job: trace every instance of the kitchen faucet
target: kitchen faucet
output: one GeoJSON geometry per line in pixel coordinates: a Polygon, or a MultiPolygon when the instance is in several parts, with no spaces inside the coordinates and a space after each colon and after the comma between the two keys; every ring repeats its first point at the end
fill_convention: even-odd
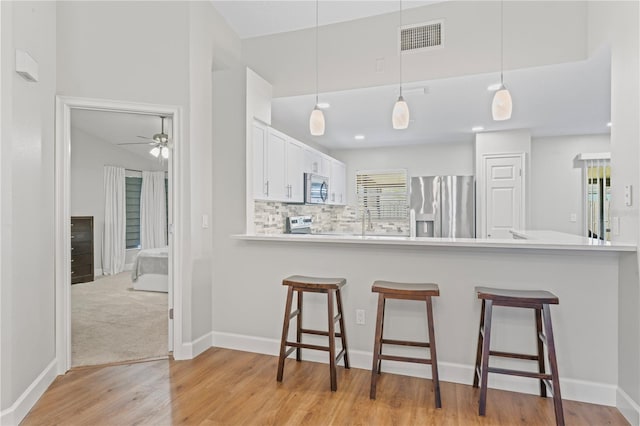
{"type": "Polygon", "coordinates": [[[363,212],[362,219],[362,236],[364,237],[366,233],[365,230],[372,231],[373,231],[373,225],[371,219],[371,212],[369,208],[368,208],[363,212]],[[365,228],[365,218],[368,222],[368,224],[365,228]]]}

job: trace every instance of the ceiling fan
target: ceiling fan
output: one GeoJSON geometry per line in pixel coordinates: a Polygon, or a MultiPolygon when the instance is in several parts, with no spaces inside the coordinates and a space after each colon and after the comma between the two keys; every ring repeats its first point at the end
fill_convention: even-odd
{"type": "Polygon", "coordinates": [[[160,115],[161,121],[161,132],[155,134],[151,137],[143,136],[136,136],[139,138],[149,140],[149,142],[142,142],[120,143],[117,145],[131,145],[146,144],[151,145],[154,147],[148,152],[152,155],[157,158],[165,159],[169,158],[169,151],[172,146],[169,136],[164,131],[164,121],[166,117],[160,115]]]}

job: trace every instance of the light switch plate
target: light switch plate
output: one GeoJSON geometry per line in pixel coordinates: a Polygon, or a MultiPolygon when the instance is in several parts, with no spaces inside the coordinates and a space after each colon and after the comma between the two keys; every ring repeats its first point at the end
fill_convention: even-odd
{"type": "Polygon", "coordinates": [[[632,186],[630,185],[625,185],[624,188],[624,193],[625,205],[628,206],[632,206],[632,195],[631,197],[632,186]]]}
{"type": "Polygon", "coordinates": [[[209,219],[207,214],[203,214],[202,217],[202,228],[205,229],[209,227],[209,219]]]}

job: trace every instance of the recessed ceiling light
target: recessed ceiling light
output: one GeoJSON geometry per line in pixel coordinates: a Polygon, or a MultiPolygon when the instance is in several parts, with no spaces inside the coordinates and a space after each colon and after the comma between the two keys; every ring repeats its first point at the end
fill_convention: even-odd
{"type": "Polygon", "coordinates": [[[330,107],[330,104],[327,102],[321,102],[317,104],[318,108],[322,109],[326,109],[330,107]]]}
{"type": "Polygon", "coordinates": [[[612,122],[609,122],[605,125],[610,128],[612,127],[612,122]]]}
{"type": "Polygon", "coordinates": [[[475,126],[470,129],[474,132],[484,131],[484,127],[482,126],[475,126]]]}
{"type": "Polygon", "coordinates": [[[502,83],[496,83],[488,86],[487,89],[489,91],[496,91],[500,89],[502,85],[500,84],[502,83]]]}
{"type": "Polygon", "coordinates": [[[364,140],[365,138],[365,136],[361,134],[359,134],[354,136],[354,139],[359,140],[364,140]]]}

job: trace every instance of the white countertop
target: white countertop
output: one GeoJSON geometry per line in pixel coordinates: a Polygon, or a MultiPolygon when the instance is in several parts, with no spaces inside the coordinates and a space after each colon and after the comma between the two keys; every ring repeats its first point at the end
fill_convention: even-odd
{"type": "Polygon", "coordinates": [[[637,252],[637,246],[632,243],[608,243],[604,244],[600,241],[574,235],[558,233],[551,231],[529,231],[528,239],[491,239],[469,238],[441,238],[394,236],[384,236],[376,235],[366,236],[347,234],[318,235],[314,234],[241,234],[233,235],[232,238],[250,241],[269,241],[319,243],[354,244],[388,245],[399,246],[425,246],[448,247],[487,248],[566,250],[591,251],[622,252],[637,252]],[[535,239],[530,232],[538,232],[535,239]]]}

